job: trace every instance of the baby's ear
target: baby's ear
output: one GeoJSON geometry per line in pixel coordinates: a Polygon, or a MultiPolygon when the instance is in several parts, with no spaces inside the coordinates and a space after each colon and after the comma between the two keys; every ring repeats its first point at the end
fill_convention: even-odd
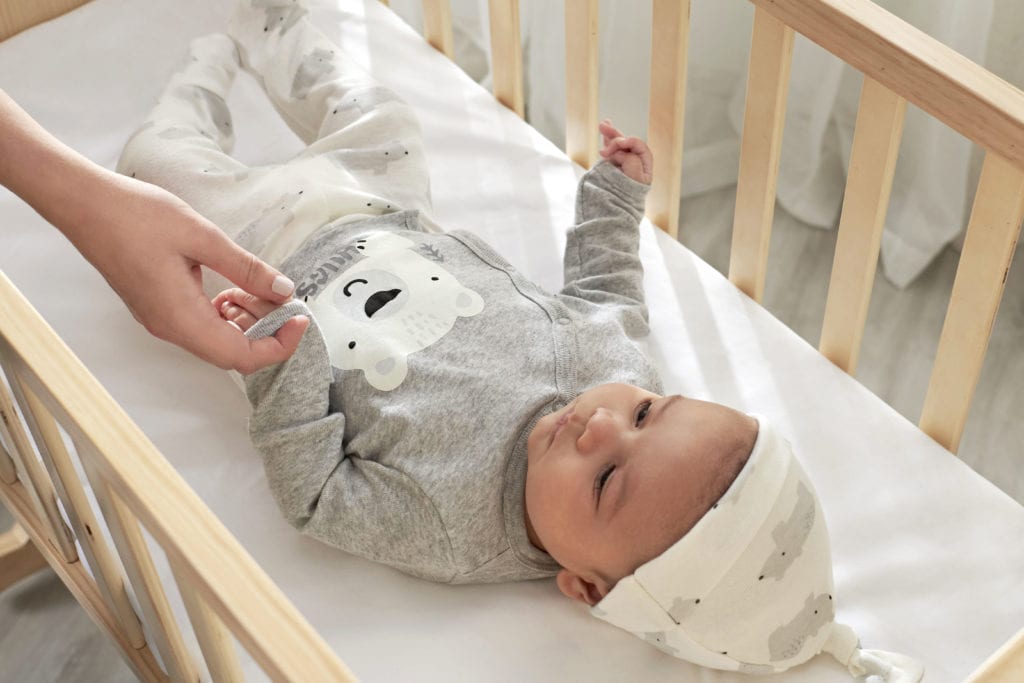
{"type": "Polygon", "coordinates": [[[556,582],[562,593],[571,599],[579,601],[591,606],[596,605],[608,591],[603,589],[596,584],[588,581],[579,575],[566,569],[561,569],[556,578],[556,582]]]}

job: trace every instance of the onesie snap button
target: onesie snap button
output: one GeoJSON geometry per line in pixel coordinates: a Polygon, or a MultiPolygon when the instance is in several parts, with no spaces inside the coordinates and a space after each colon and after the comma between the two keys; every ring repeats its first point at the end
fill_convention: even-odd
{"type": "Polygon", "coordinates": [[[571,321],[570,320],[570,319],[566,317],[562,317],[557,320],[558,324],[563,325],[569,325],[571,321]]]}

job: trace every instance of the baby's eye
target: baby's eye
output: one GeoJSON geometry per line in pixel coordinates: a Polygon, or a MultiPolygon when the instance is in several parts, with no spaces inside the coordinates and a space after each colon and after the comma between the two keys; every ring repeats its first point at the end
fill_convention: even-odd
{"type": "Polygon", "coordinates": [[[639,404],[635,419],[635,426],[639,427],[645,420],[649,412],[652,405],[652,400],[647,400],[639,404]]]}

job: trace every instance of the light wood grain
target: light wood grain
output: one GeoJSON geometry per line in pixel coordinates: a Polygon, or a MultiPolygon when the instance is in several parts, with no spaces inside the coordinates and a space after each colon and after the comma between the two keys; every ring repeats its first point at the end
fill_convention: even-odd
{"type": "Polygon", "coordinates": [[[0,41],[44,21],[57,17],[85,3],[88,0],[23,0],[19,1],[5,0],[0,3],[0,41]]]}
{"type": "Polygon", "coordinates": [[[132,584],[151,637],[155,642],[162,661],[172,680],[187,683],[199,683],[200,678],[196,667],[185,647],[181,633],[172,612],[137,520],[132,513],[101,477],[96,474],[93,465],[96,454],[76,442],[78,452],[84,454],[83,465],[119,555],[132,584]]]}
{"type": "Polygon", "coordinates": [[[181,596],[211,677],[214,683],[240,683],[244,679],[231,636],[219,619],[193,588],[185,576],[172,565],[172,570],[181,596]]]}
{"type": "Polygon", "coordinates": [[[523,66],[520,33],[520,17],[518,0],[489,0],[489,19],[492,61],[491,65],[494,95],[503,104],[512,110],[520,117],[524,116],[523,66]]]}
{"type": "Polygon", "coordinates": [[[927,433],[952,452],[957,451],[986,352],[1024,216],[1024,172],[990,151],[984,163],[930,382],[919,425],[927,433]]]}
{"type": "Polygon", "coordinates": [[[729,280],[757,302],[762,300],[765,285],[769,244],[775,204],[777,181],[794,40],[793,30],[759,7],[755,12],[748,75],[748,79],[729,271],[729,280]]]}
{"type": "Polygon", "coordinates": [[[968,678],[966,683],[1020,683],[1024,678],[1024,627],[1016,635],[1011,638],[1001,647],[968,678]]]}
{"type": "Polygon", "coordinates": [[[8,449],[13,449],[13,439],[9,432],[7,422],[12,418],[5,411],[2,401],[0,404],[0,481],[7,483],[12,483],[17,480],[17,473],[11,453],[8,449]]]}
{"type": "Polygon", "coordinates": [[[271,678],[278,680],[318,680],[351,681],[355,678],[271,581],[138,428],[2,273],[0,273],[0,354],[13,359],[18,374],[75,442],[98,454],[94,468],[188,578],[193,586],[271,678]]]}
{"type": "Polygon", "coordinates": [[[454,43],[450,0],[423,0],[424,36],[428,43],[454,61],[454,43]]]}
{"type": "Polygon", "coordinates": [[[45,531],[24,486],[19,482],[8,484],[0,482],[0,499],[29,536],[37,548],[95,624],[109,637],[132,671],[139,680],[155,683],[166,683],[169,679],[160,667],[152,653],[146,646],[138,648],[133,647],[124,633],[119,622],[99,594],[91,574],[80,562],[66,562],[57,549],[47,540],[45,531]]]}
{"type": "Polygon", "coordinates": [[[674,237],[678,237],[687,73],[687,57],[689,33],[690,0],[654,0],[652,11],[651,74],[648,119],[648,142],[654,157],[654,175],[651,189],[648,195],[646,213],[653,223],[674,237]]]}
{"type": "Polygon", "coordinates": [[[566,155],[584,168],[589,168],[598,161],[598,85],[599,69],[598,56],[598,0],[565,0],[566,82],[566,155]]]}
{"type": "Polygon", "coordinates": [[[46,559],[33,544],[29,536],[19,524],[15,523],[10,529],[0,535],[0,593],[18,581],[48,566],[46,559]]]}
{"type": "Polygon", "coordinates": [[[872,79],[864,78],[840,222],[836,249],[819,347],[819,351],[847,373],[855,374],[873,287],[880,246],[905,117],[906,101],[872,79]]]}
{"type": "Polygon", "coordinates": [[[123,629],[133,647],[141,647],[145,640],[141,625],[130,603],[121,571],[102,534],[89,501],[54,420],[33,392],[16,382],[12,387],[20,403],[25,409],[25,418],[41,454],[54,487],[64,507],[65,512],[82,550],[91,568],[100,594],[122,624],[123,629]]]}
{"type": "Polygon", "coordinates": [[[1019,168],[1024,169],[1024,93],[977,64],[868,0],[751,0],[758,8],[768,12],[855,68],[985,148],[997,153],[1019,168]]]}
{"type": "MultiPolygon", "coordinates": [[[[0,380],[0,411],[6,416],[5,423],[14,445],[14,459],[18,475],[34,503],[42,523],[50,540],[60,551],[65,561],[72,562],[77,559],[77,552],[71,530],[66,525],[57,506],[56,495],[52,484],[36,455],[35,451],[21,421],[20,414],[6,385],[0,380]]],[[[0,367],[9,379],[11,390],[16,391],[17,381],[17,374],[11,371],[11,358],[0,347],[0,367]]]]}

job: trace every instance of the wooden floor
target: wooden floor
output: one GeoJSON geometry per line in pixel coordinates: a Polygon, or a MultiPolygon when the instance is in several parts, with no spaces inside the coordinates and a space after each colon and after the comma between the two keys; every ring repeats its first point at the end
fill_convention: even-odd
{"type": "MultiPolygon", "coordinates": [[[[101,683],[133,680],[124,662],[50,571],[28,578],[0,595],[0,657],[3,681],[101,683]]],[[[949,248],[909,289],[897,291],[879,274],[872,301],[858,375],[861,381],[914,423],[919,416],[959,254],[949,248]]],[[[1018,408],[1024,401],[1024,275],[1019,265],[1011,269],[1007,290],[961,448],[961,458],[1024,504],[1024,470],[1020,443],[1024,443],[1024,424],[1018,408]]],[[[767,308],[816,347],[820,331],[836,233],[804,226],[780,209],[776,213],[765,302],[767,308]]],[[[682,241],[720,271],[727,269],[732,213],[732,189],[685,200],[682,212],[682,241]]],[[[0,529],[7,529],[9,517],[0,505],[0,529]]]]}

